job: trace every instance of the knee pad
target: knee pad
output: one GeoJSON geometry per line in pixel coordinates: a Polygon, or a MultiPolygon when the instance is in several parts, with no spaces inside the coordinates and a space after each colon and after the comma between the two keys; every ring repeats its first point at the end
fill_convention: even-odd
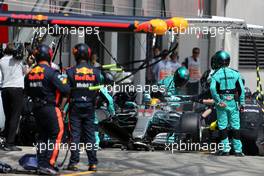
{"type": "Polygon", "coordinates": [[[225,129],[219,130],[219,134],[220,140],[223,140],[227,138],[228,136],[228,131],[225,127],[225,129]]]}
{"type": "Polygon", "coordinates": [[[240,137],[240,130],[236,130],[232,129],[231,132],[232,130],[232,135],[233,139],[238,139],[239,141],[240,137]]]}

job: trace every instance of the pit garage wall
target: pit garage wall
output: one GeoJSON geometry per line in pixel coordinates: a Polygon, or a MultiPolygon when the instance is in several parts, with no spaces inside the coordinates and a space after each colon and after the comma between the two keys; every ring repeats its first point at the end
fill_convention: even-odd
{"type": "MultiPolygon", "coordinates": [[[[187,34],[183,35],[179,35],[179,42],[178,51],[180,62],[181,62],[187,57],[192,55],[192,50],[195,46],[200,48],[200,56],[201,68],[202,72],[206,71],[208,69],[209,59],[209,45],[210,41],[208,37],[209,36],[199,36],[199,37],[195,34],[187,34]]],[[[166,5],[170,13],[166,15],[173,16],[196,17],[198,16],[198,1],[194,0],[170,0],[172,1],[168,1],[166,5]]],[[[209,15],[210,13],[210,0],[204,0],[204,15],[209,15]]],[[[163,46],[166,47],[168,46],[168,39],[165,39],[164,43],[163,41],[163,46]]]]}
{"type": "Polygon", "coordinates": [[[195,47],[199,47],[200,49],[200,60],[202,73],[208,69],[209,64],[208,60],[209,58],[208,54],[209,40],[208,38],[197,38],[197,36],[195,35],[191,35],[187,34],[185,35],[181,35],[179,39],[179,56],[180,62],[183,62],[185,58],[192,55],[192,49],[195,47]]]}
{"type": "MultiPolygon", "coordinates": [[[[264,13],[263,8],[264,10],[264,1],[262,0],[227,0],[226,7],[225,15],[228,17],[238,18],[243,19],[249,24],[264,25],[264,21],[263,19],[264,13]]],[[[225,41],[225,48],[229,51],[231,51],[232,61],[231,65],[235,68],[238,68],[238,55],[239,49],[238,51],[239,41],[238,34],[234,34],[230,36],[226,36],[225,41]]],[[[246,86],[250,88],[253,91],[257,90],[256,89],[256,70],[254,69],[239,69],[246,81],[246,86]]],[[[264,72],[262,69],[261,74],[262,81],[264,78],[264,72]]]]}

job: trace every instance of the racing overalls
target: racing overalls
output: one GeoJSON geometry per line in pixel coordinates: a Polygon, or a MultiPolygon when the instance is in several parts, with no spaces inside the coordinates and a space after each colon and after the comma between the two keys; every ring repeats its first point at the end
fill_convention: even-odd
{"type": "Polygon", "coordinates": [[[158,82],[159,87],[160,86],[164,86],[166,89],[167,93],[169,96],[173,95],[177,95],[177,91],[174,83],[174,79],[173,81],[174,76],[172,75],[170,76],[168,76],[158,82]]]}
{"type": "Polygon", "coordinates": [[[60,98],[60,94],[66,95],[70,92],[70,88],[67,83],[67,78],[63,78],[60,74],[49,66],[45,64],[40,64],[33,67],[32,69],[25,78],[25,90],[28,95],[32,98],[34,104],[33,108],[33,112],[36,118],[37,129],[39,130],[39,135],[37,149],[38,165],[45,168],[54,167],[58,154],[59,150],[59,146],[63,135],[64,129],[62,116],[61,112],[58,107],[58,102],[60,98]]]}
{"type": "Polygon", "coordinates": [[[88,160],[90,165],[97,164],[96,151],[98,147],[95,142],[95,123],[94,125],[95,117],[95,99],[98,92],[89,90],[89,87],[97,85],[100,83],[100,71],[92,66],[90,66],[87,62],[83,61],[71,68],[66,71],[69,81],[70,86],[72,89],[70,95],[70,103],[69,116],[71,139],[71,154],[70,161],[69,165],[75,165],[79,162],[80,156],[79,151],[80,153],[80,142],[82,138],[82,140],[87,154],[88,160]]]}
{"type": "Polygon", "coordinates": [[[240,136],[239,132],[240,128],[240,120],[239,105],[245,105],[245,91],[243,83],[239,72],[227,67],[223,67],[215,71],[212,75],[211,81],[210,88],[211,93],[216,105],[217,117],[217,124],[219,129],[221,142],[223,145],[223,152],[229,152],[231,148],[229,147],[228,133],[227,128],[231,128],[229,129],[232,130],[232,138],[233,136],[232,143],[234,152],[238,153],[242,153],[242,144],[240,140],[240,136]],[[221,103],[225,103],[227,107],[220,107],[219,104],[221,103]],[[236,94],[238,94],[238,103],[235,97],[236,94]]]}

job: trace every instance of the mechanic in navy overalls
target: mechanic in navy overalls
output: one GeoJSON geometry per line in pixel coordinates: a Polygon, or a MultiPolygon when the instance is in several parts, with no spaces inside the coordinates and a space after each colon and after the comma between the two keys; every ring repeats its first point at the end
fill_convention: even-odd
{"type": "MultiPolygon", "coordinates": [[[[91,65],[91,49],[85,44],[77,44],[73,49],[73,54],[75,58],[77,65],[67,70],[67,74],[69,81],[70,86],[72,89],[70,95],[70,107],[69,111],[70,119],[71,145],[79,146],[81,138],[83,140],[89,162],[89,171],[96,171],[96,166],[97,162],[96,151],[98,147],[95,142],[95,127],[94,123],[95,115],[95,99],[98,92],[89,90],[89,87],[95,86],[100,83],[100,71],[91,65]]],[[[68,170],[78,170],[77,164],[78,164],[80,158],[79,149],[71,147],[71,154],[70,161],[68,166],[68,170]]]]}
{"type": "Polygon", "coordinates": [[[25,90],[27,94],[32,98],[33,102],[33,112],[36,118],[37,127],[39,131],[39,140],[37,153],[39,172],[41,174],[53,175],[57,173],[54,166],[55,165],[59,150],[59,146],[62,138],[64,129],[62,115],[61,111],[58,107],[60,98],[60,94],[65,96],[70,92],[70,88],[67,82],[67,78],[63,77],[55,70],[51,68],[52,50],[46,45],[39,45],[34,51],[34,55],[36,59],[37,65],[35,65],[25,78],[25,90]]]}

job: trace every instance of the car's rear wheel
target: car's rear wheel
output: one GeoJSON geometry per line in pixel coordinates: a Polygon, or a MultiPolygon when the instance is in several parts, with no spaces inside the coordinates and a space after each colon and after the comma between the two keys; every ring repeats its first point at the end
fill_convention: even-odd
{"type": "Polygon", "coordinates": [[[200,142],[202,138],[202,132],[201,128],[200,115],[196,113],[192,112],[184,112],[181,118],[180,128],[182,133],[190,134],[187,136],[190,136],[192,142],[200,142]]]}

